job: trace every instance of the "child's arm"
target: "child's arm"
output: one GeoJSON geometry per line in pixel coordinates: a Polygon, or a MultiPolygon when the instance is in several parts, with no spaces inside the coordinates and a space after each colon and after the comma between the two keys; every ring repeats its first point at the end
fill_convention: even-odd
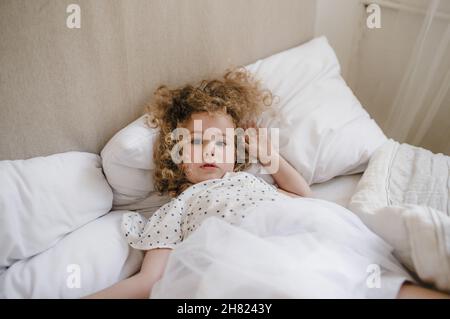
{"type": "Polygon", "coordinates": [[[149,298],[153,286],[161,277],[164,271],[171,249],[169,248],[159,248],[148,250],[146,253],[139,273],[119,282],[112,286],[91,295],[85,297],[83,298],[98,299],[105,299],[128,298],[132,299],[143,298],[141,299],[149,298]]]}
{"type": "MultiPolygon", "coordinates": [[[[312,193],[310,187],[298,171],[289,164],[283,157],[273,150],[272,151],[271,158],[278,157],[279,165],[278,170],[274,173],[272,173],[272,177],[280,188],[286,192],[295,194],[300,196],[307,197],[312,197],[312,193]]],[[[260,163],[266,167],[270,165],[270,161],[269,163],[260,163]]],[[[288,196],[293,196],[288,194],[288,196]]]]}
{"type": "Polygon", "coordinates": [[[430,289],[421,287],[411,283],[407,282],[402,285],[402,286],[397,296],[398,299],[450,299],[450,295],[445,293],[430,289]]]}
{"type": "Polygon", "coordinates": [[[296,198],[297,197],[302,197],[298,195],[290,192],[284,191],[283,189],[279,188],[278,187],[278,192],[282,193],[290,197],[296,198]]]}

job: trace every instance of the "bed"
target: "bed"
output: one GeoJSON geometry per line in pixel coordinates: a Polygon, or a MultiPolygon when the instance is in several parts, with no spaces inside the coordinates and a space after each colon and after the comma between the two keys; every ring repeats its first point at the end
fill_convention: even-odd
{"type": "MultiPolygon", "coordinates": [[[[77,298],[102,289],[133,274],[139,269],[143,256],[141,251],[131,249],[127,246],[119,227],[122,215],[130,210],[113,210],[107,214],[99,217],[89,222],[81,221],[82,225],[75,231],[61,237],[57,244],[40,252],[36,256],[15,261],[14,264],[0,274],[0,297],[5,298],[77,298]]],[[[312,185],[313,197],[334,202],[340,205],[347,206],[351,197],[362,174],[336,177],[326,182],[312,185]]],[[[168,198],[159,198],[160,202],[156,208],[153,200],[151,205],[148,199],[134,204],[129,204],[128,208],[141,213],[145,216],[150,216],[159,206],[166,202],[168,198]]],[[[51,216],[49,226],[54,228],[55,218],[51,216]]],[[[97,199],[105,198],[97,195],[97,199]]],[[[106,206],[108,201],[104,200],[106,206]]]]}
{"type": "MultiPolygon", "coordinates": [[[[132,275],[139,269],[143,256],[141,251],[131,249],[124,240],[120,225],[122,215],[132,210],[149,216],[170,199],[156,193],[152,179],[153,168],[152,150],[158,131],[147,126],[143,108],[155,88],[162,83],[174,86],[222,74],[226,67],[244,65],[280,98],[280,104],[258,120],[264,126],[280,129],[279,151],[304,177],[311,186],[315,198],[351,219],[358,218],[399,252],[396,257],[422,280],[444,291],[450,290],[448,213],[448,187],[441,181],[439,206],[427,206],[426,197],[417,196],[415,217],[433,209],[425,223],[438,220],[439,240],[428,245],[441,251],[434,259],[445,262],[439,267],[421,263],[428,255],[412,259],[404,241],[386,236],[401,230],[402,220],[387,232],[378,222],[390,217],[378,213],[389,211],[394,204],[381,195],[388,180],[394,185],[403,176],[417,176],[412,173],[385,175],[393,178],[376,179],[378,168],[384,167],[383,172],[400,171],[406,156],[394,166],[392,143],[366,111],[342,78],[339,62],[326,37],[313,38],[315,1],[278,0],[261,2],[221,1],[145,1],[119,2],[78,0],[82,18],[81,28],[70,28],[67,20],[69,13],[64,2],[6,0],[1,2],[0,19],[2,23],[0,63],[2,78],[0,85],[0,227],[0,298],[78,298],[102,289],[132,275]]],[[[427,176],[433,180],[448,176],[447,157],[437,159],[436,154],[418,152],[431,163],[440,163],[440,169],[427,176]]],[[[412,191],[403,188],[391,194],[401,198],[412,191]]],[[[409,212],[407,204],[398,199],[393,206],[409,212]]],[[[381,297],[358,294],[358,289],[349,287],[356,297],[381,297]]],[[[258,168],[254,173],[263,179],[267,178],[258,168]]],[[[421,222],[415,222],[414,229],[421,229],[421,222]]],[[[433,227],[427,227],[430,234],[436,233],[433,227]]],[[[417,174],[419,182],[426,177],[417,174]]],[[[346,292],[339,290],[332,297],[346,292]]]]}
{"type": "Polygon", "coordinates": [[[357,187],[358,183],[362,176],[362,173],[355,174],[336,177],[326,182],[311,185],[311,189],[313,193],[313,197],[316,198],[325,200],[330,201],[347,208],[354,193],[357,187]]]}

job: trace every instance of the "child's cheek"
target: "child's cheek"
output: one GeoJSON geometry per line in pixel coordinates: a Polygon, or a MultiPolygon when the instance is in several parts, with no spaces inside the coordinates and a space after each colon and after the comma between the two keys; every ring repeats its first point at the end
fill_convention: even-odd
{"type": "Polygon", "coordinates": [[[216,155],[215,153],[217,163],[230,164],[234,164],[235,160],[235,152],[234,148],[228,147],[224,147],[222,148],[217,148],[216,155]]]}
{"type": "Polygon", "coordinates": [[[201,148],[199,151],[199,147],[197,147],[193,145],[187,145],[183,150],[182,155],[182,159],[183,163],[189,164],[194,163],[198,163],[200,159],[201,162],[201,155],[202,157],[201,148]]]}

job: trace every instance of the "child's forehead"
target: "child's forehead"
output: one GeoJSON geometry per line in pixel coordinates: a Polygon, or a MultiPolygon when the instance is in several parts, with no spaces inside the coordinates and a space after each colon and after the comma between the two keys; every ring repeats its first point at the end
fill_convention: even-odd
{"type": "Polygon", "coordinates": [[[209,114],[207,113],[194,113],[191,117],[186,123],[186,128],[193,132],[203,132],[206,130],[217,130],[226,133],[226,129],[234,129],[235,125],[231,116],[226,114],[218,113],[209,114]]]}

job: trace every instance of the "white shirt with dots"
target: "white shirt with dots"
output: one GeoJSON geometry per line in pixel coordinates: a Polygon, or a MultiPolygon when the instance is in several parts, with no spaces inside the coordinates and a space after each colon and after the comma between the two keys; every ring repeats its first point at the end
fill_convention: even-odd
{"type": "Polygon", "coordinates": [[[206,218],[214,216],[225,220],[234,225],[239,225],[249,211],[267,201],[273,201],[287,197],[277,191],[276,187],[253,175],[245,172],[228,172],[220,179],[213,179],[201,182],[191,186],[175,198],[157,210],[148,220],[138,213],[130,213],[124,214],[122,222],[122,230],[129,244],[136,249],[147,250],[157,248],[173,248],[180,243],[199,227],[206,218]]]}

